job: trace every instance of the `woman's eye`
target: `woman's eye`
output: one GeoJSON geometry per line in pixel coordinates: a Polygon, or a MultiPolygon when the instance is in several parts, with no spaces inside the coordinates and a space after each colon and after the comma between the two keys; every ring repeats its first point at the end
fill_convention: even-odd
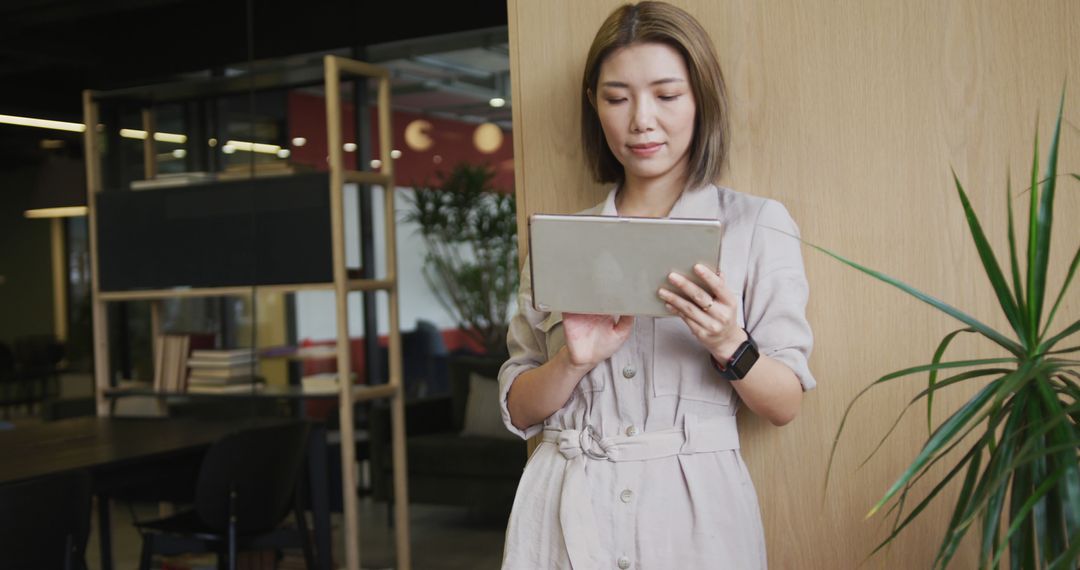
{"type": "Polygon", "coordinates": [[[606,98],[607,103],[612,104],[618,104],[626,101],[626,99],[624,98],[612,98],[608,97],[610,98],[606,98]]]}
{"type": "Polygon", "coordinates": [[[681,95],[682,94],[674,94],[670,95],[660,95],[659,98],[663,101],[673,101],[678,99],[681,95]]]}

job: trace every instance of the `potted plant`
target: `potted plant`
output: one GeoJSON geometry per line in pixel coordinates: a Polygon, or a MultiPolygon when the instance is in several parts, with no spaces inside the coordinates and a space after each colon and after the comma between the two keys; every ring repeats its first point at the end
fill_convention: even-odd
{"type": "Polygon", "coordinates": [[[1080,262],[1080,248],[1074,254],[1061,289],[1050,304],[1046,283],[1056,187],[1058,150],[1064,93],[1042,180],[1038,177],[1039,149],[1037,137],[1029,187],[1027,247],[1019,253],[1014,228],[1011,182],[1006,189],[1009,252],[1005,271],[992,250],[959,179],[953,176],[967,222],[983,267],[1010,326],[1008,331],[997,331],[980,320],[910,286],[818,246],[809,245],[862,272],[890,284],[962,322],[964,326],[943,337],[928,364],[906,368],[881,377],[861,391],[848,406],[834,440],[828,470],[849,412],[860,397],[876,386],[926,373],[927,385],[899,414],[896,424],[912,406],[925,399],[929,437],[916,457],[871,510],[868,517],[890,503],[888,513],[896,513],[889,536],[874,549],[872,555],[891,542],[952,481],[959,480],[959,492],[935,559],[935,567],[946,567],[966,534],[973,529],[980,536],[979,567],[998,567],[1006,554],[1011,568],[1075,569],[1080,551],[1080,427],[1080,363],[1075,354],[1080,351],[1080,321],[1056,328],[1054,320],[1080,262]],[[983,383],[970,399],[934,429],[931,421],[935,392],[977,379],[983,383]],[[1007,352],[1005,357],[951,361],[944,359],[952,339],[963,333],[976,334],[1007,352]],[[941,461],[948,471],[924,497],[907,511],[910,490],[941,461]],[[1020,257],[1026,253],[1026,267],[1021,266],[1020,257]]]}
{"type": "Polygon", "coordinates": [[[405,220],[418,224],[428,250],[424,268],[425,279],[441,304],[457,321],[462,331],[494,357],[506,356],[505,344],[511,305],[518,288],[516,207],[513,194],[497,192],[491,185],[495,172],[488,166],[459,163],[447,174],[440,172],[436,184],[417,187],[405,220]]]}

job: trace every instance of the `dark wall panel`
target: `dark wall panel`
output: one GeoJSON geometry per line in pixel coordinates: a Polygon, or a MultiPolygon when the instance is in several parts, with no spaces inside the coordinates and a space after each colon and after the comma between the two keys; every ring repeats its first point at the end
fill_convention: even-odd
{"type": "Polygon", "coordinates": [[[105,192],[97,200],[100,286],[103,291],[184,287],[201,287],[325,282],[333,280],[328,183],[326,173],[228,182],[154,190],[105,192]]]}

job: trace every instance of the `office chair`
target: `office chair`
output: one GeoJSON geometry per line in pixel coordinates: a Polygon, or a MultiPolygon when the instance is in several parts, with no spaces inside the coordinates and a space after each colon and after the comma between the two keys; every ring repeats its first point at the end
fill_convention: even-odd
{"type": "Polygon", "coordinates": [[[59,367],[65,356],[65,345],[51,334],[38,334],[15,338],[13,345],[15,358],[20,375],[28,385],[32,404],[58,397],[60,382],[59,367]]]}
{"type": "Polygon", "coordinates": [[[0,570],[24,570],[30,568],[50,568],[70,570],[86,570],[85,551],[89,533],[91,502],[91,485],[89,473],[82,471],[76,471],[0,486],[0,570]]]}
{"type": "Polygon", "coordinates": [[[297,422],[273,426],[248,429],[226,436],[211,446],[203,461],[196,484],[194,508],[162,519],[135,523],[144,538],[140,568],[149,570],[153,554],[172,554],[213,552],[217,554],[219,568],[235,569],[237,552],[242,551],[302,547],[308,569],[314,567],[314,556],[301,498],[303,494],[302,473],[309,427],[306,423],[297,422]],[[284,528],[280,525],[291,510],[296,515],[297,528],[284,528]]]}
{"type": "Polygon", "coordinates": [[[10,417],[10,407],[16,407],[23,402],[23,387],[21,379],[17,373],[16,364],[14,353],[8,345],[0,342],[0,405],[3,409],[5,419],[10,417]]]}

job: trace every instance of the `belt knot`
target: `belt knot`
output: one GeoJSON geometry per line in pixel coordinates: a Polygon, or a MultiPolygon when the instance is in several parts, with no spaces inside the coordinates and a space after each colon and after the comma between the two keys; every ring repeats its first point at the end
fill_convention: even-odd
{"type": "Polygon", "coordinates": [[[608,451],[603,441],[595,432],[591,426],[587,425],[581,430],[568,429],[560,431],[556,442],[560,452],[566,459],[570,460],[582,455],[595,460],[609,459],[608,451]]]}

